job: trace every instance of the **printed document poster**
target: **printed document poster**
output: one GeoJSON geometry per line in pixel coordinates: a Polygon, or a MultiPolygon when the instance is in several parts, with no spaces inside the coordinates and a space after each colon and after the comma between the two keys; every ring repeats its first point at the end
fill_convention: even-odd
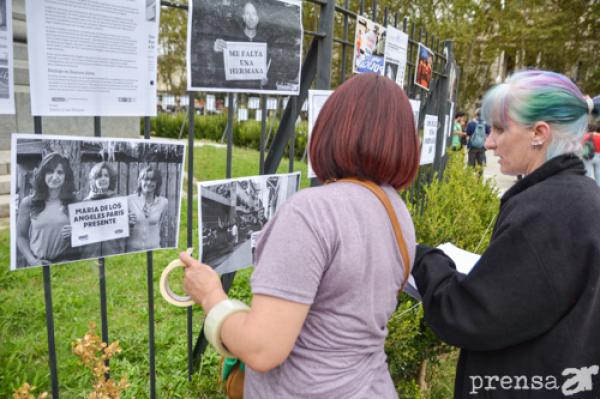
{"type": "Polygon", "coordinates": [[[450,131],[450,117],[447,113],[445,116],[444,125],[444,131],[442,143],[442,149],[441,156],[443,157],[445,154],[446,147],[447,143],[447,139],[449,135],[450,131]]]}
{"type": "Polygon", "coordinates": [[[384,74],[385,27],[359,15],[357,18],[354,45],[353,68],[353,73],[362,73],[367,72],[376,73],[380,75],[384,74]]]}
{"type": "Polygon", "coordinates": [[[0,0],[0,114],[15,114],[14,93],[13,51],[12,15],[12,0],[0,0]]]}
{"type": "Polygon", "coordinates": [[[302,15],[302,0],[221,1],[211,0],[189,0],[187,40],[187,74],[188,90],[215,92],[238,92],[289,95],[298,95],[300,86],[300,78],[303,36],[302,15]]]}
{"type": "Polygon", "coordinates": [[[420,165],[430,164],[433,163],[435,156],[436,144],[436,140],[438,125],[438,119],[437,115],[432,115],[426,114],[424,121],[423,137],[421,150],[420,165]]]}
{"type": "Polygon", "coordinates": [[[407,60],[408,38],[407,34],[400,30],[388,25],[386,29],[385,50],[385,76],[396,82],[402,88],[404,84],[404,79],[407,60]]]}
{"type": "Polygon", "coordinates": [[[299,189],[300,172],[287,174],[266,175],[204,182],[198,183],[199,201],[198,205],[201,257],[202,262],[211,266],[220,274],[228,273],[251,266],[253,262],[254,246],[262,229],[284,202],[299,189]]]}
{"type": "Polygon", "coordinates": [[[91,1],[55,0],[27,0],[26,4],[27,30],[32,114],[47,116],[125,116],[156,115],[156,91],[158,28],[160,1],[144,0],[113,0],[91,1]]]}
{"type": "Polygon", "coordinates": [[[185,155],[185,144],[159,140],[125,139],[25,134],[16,134],[12,134],[11,202],[11,270],[26,268],[48,264],[55,264],[122,254],[177,247],[178,239],[183,168],[185,155]]]}
{"type": "MultiPolygon", "coordinates": [[[[332,90],[309,90],[308,95],[308,143],[306,147],[308,152],[310,145],[310,139],[314,125],[323,106],[329,97],[333,92],[332,90]]],[[[307,151],[308,164],[308,168],[307,174],[308,178],[317,178],[312,168],[309,154],[307,151]]]]}

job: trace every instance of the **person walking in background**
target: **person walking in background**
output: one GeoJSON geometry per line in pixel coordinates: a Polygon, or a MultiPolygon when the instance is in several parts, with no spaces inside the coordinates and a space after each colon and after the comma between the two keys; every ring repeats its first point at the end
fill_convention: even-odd
{"type": "Polygon", "coordinates": [[[251,308],[228,299],[217,274],[210,266],[201,264],[186,253],[179,256],[186,265],[184,288],[211,319],[230,306],[242,307],[244,311],[228,315],[222,313],[215,336],[227,349],[246,363],[244,398],[372,398],[387,399],[398,398],[386,361],[384,349],[388,321],[396,308],[398,293],[411,266],[415,247],[414,227],[406,206],[395,190],[408,187],[416,176],[419,163],[419,142],[408,97],[396,83],[382,76],[367,73],[354,76],[337,88],[322,108],[313,130],[309,151],[314,171],[321,181],[333,183],[303,190],[288,199],[262,230],[256,247],[256,265],[251,282],[253,296],[251,308]],[[358,176],[380,186],[392,204],[406,242],[407,253],[404,261],[386,209],[370,190],[353,182],[338,180],[358,176]]]}
{"type": "MultiPolygon", "coordinates": [[[[115,189],[117,180],[117,176],[110,163],[104,161],[94,164],[89,173],[88,180],[90,190],[84,201],[90,201],[111,198],[116,196],[115,189]]],[[[120,238],[88,244],[81,247],[82,259],[95,258],[110,255],[123,253],[125,248],[125,239],[120,238]]]]}
{"type": "Polygon", "coordinates": [[[454,122],[452,130],[452,138],[451,145],[453,150],[457,151],[462,149],[463,138],[466,138],[466,133],[464,132],[465,118],[466,116],[464,112],[456,112],[454,122]]]}
{"type": "Polygon", "coordinates": [[[33,193],[22,200],[19,205],[17,217],[17,248],[27,263],[16,267],[43,265],[77,258],[77,251],[70,246],[71,228],[68,213],[68,205],[76,201],[73,170],[68,159],[56,152],[52,152],[44,156],[40,165],[34,174],[33,193]]]}
{"type": "Polygon", "coordinates": [[[485,95],[482,106],[483,115],[493,126],[485,146],[498,157],[502,174],[523,176],[502,197],[498,216],[489,245],[468,275],[457,272],[454,262],[440,250],[422,245],[418,246],[413,275],[423,299],[424,315],[428,324],[440,339],[461,349],[456,375],[455,398],[514,398],[547,399],[570,397],[595,398],[600,388],[595,379],[593,389],[588,377],[598,374],[600,315],[600,191],[594,182],[585,176],[585,168],[578,155],[590,116],[600,117],[600,96],[594,100],[584,97],[578,87],[564,75],[545,71],[526,71],[513,74],[505,83],[495,86],[485,95]],[[578,384],[574,375],[585,370],[589,371],[578,384]],[[543,384],[536,384],[536,378],[543,379],[543,384]]]}
{"type": "Polygon", "coordinates": [[[582,144],[584,148],[583,156],[586,169],[586,175],[595,179],[596,183],[600,186],[600,125],[589,124],[588,128],[588,132],[584,137],[582,144]]]}
{"type": "Polygon", "coordinates": [[[168,246],[167,231],[168,225],[168,202],[167,198],[160,196],[162,184],[162,175],[159,169],[152,166],[145,166],[139,173],[136,193],[127,196],[129,214],[130,234],[127,240],[127,251],[137,251],[154,249],[168,246]]]}
{"type": "Polygon", "coordinates": [[[481,112],[478,108],[476,111],[476,118],[468,123],[466,130],[466,134],[468,138],[467,146],[468,150],[468,165],[473,167],[478,166],[482,168],[486,165],[485,144],[486,139],[490,132],[490,127],[481,116],[481,112]]]}

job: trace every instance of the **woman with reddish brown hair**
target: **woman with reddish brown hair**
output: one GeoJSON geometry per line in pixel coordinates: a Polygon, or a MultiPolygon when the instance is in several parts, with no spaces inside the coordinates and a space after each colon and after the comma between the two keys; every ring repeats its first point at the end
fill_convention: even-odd
{"type": "Polygon", "coordinates": [[[403,90],[391,80],[374,74],[362,74],[351,79],[339,87],[325,104],[314,127],[310,148],[313,168],[321,181],[328,182],[353,177],[377,183],[391,202],[390,210],[398,220],[407,250],[400,250],[390,218],[380,200],[367,188],[347,180],[303,190],[289,199],[262,230],[256,249],[256,265],[251,282],[253,297],[251,307],[228,298],[215,271],[184,253],[179,256],[187,266],[184,287],[193,299],[202,306],[207,314],[205,332],[209,341],[223,354],[240,358],[247,364],[244,391],[244,398],[284,398],[299,397],[322,398],[396,398],[397,394],[388,370],[384,348],[388,321],[395,309],[399,292],[413,263],[415,246],[414,228],[406,207],[396,191],[409,185],[415,177],[419,164],[418,145],[411,107],[403,90]]]}

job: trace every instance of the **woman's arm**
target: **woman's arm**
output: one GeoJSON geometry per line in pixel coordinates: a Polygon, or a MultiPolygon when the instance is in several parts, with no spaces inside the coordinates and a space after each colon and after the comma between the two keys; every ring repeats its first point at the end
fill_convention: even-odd
{"type": "Polygon", "coordinates": [[[30,238],[29,235],[29,231],[31,223],[30,215],[31,211],[31,197],[26,197],[21,203],[18,210],[17,223],[17,247],[24,257],[29,265],[33,265],[38,264],[39,260],[33,254],[29,245],[30,238]]]}
{"type": "MultiPolygon", "coordinates": [[[[276,367],[285,360],[293,348],[311,306],[264,295],[254,295],[249,313],[236,313],[226,319],[221,330],[221,338],[226,348],[241,359],[252,369],[261,372],[268,371],[276,367]]],[[[188,266],[185,271],[184,289],[196,302],[201,304],[207,314],[218,303],[228,298],[223,290],[217,273],[209,266],[199,263],[185,252],[180,255],[181,260],[188,266]]]]}
{"type": "Polygon", "coordinates": [[[444,341],[462,348],[474,350],[493,350],[502,349],[533,338],[547,331],[559,320],[570,305],[569,301],[558,296],[536,251],[520,228],[516,226],[507,229],[495,238],[469,275],[456,272],[453,261],[440,250],[418,248],[413,275],[423,299],[425,317],[434,332],[444,341]]]}

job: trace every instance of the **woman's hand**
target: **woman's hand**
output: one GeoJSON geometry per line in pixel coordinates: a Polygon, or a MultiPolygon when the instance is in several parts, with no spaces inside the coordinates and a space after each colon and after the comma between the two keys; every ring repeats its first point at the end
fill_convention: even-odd
{"type": "Polygon", "coordinates": [[[61,236],[62,236],[64,240],[69,240],[71,237],[72,233],[72,229],[71,225],[64,225],[62,229],[61,230],[61,236]]]}
{"type": "Polygon", "coordinates": [[[210,266],[200,263],[192,257],[185,251],[180,254],[180,260],[186,265],[184,282],[183,286],[186,293],[197,303],[201,305],[207,314],[213,306],[222,301],[227,299],[227,296],[223,289],[219,276],[210,266]]]}
{"type": "Polygon", "coordinates": [[[226,48],[226,41],[222,39],[219,38],[215,40],[213,48],[215,52],[223,52],[226,48]]]}

